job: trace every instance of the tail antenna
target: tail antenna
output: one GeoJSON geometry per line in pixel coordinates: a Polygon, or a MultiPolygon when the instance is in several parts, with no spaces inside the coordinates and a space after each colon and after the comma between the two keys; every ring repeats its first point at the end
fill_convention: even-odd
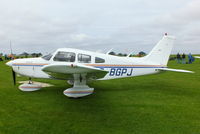
{"type": "Polygon", "coordinates": [[[13,54],[12,49],[12,44],[10,39],[10,48],[11,56],[13,54]]]}

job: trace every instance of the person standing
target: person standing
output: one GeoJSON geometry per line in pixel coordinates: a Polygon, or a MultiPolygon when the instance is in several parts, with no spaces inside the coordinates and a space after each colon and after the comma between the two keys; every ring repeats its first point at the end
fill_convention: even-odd
{"type": "Polygon", "coordinates": [[[186,59],[186,56],[183,52],[182,57],[182,64],[185,64],[186,62],[185,57],[186,59]]]}
{"type": "Polygon", "coordinates": [[[194,58],[191,54],[190,52],[188,56],[189,64],[193,64],[191,63],[194,62],[195,59],[194,58]]]}
{"type": "Polygon", "coordinates": [[[181,57],[179,53],[178,53],[176,57],[177,59],[177,63],[179,63],[180,65],[181,61],[181,57]]]}

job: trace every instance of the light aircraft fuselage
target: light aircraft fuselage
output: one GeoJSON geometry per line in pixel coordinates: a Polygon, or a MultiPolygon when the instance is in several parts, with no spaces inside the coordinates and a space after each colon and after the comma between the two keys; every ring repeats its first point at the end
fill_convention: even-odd
{"type": "Polygon", "coordinates": [[[72,68],[65,72],[71,74],[79,72],[78,71],[78,67],[76,70],[76,66],[80,64],[96,68],[107,71],[108,73],[102,78],[99,80],[105,80],[118,78],[129,77],[138,76],[140,75],[151,74],[159,72],[156,68],[166,68],[166,66],[164,65],[156,65],[150,62],[145,62],[141,60],[143,58],[131,57],[121,57],[110,55],[81,50],[68,48],[62,48],[60,49],[59,49],[53,53],[43,57],[35,58],[17,59],[11,62],[12,64],[13,70],[20,75],[35,78],[54,78],[43,71],[42,70],[43,66],[44,66],[55,63],[62,64],[72,66],[70,67],[72,68]],[[75,60],[73,61],[55,61],[55,56],[60,52],[72,53],[75,54],[75,60]],[[79,55],[85,55],[88,57],[92,57],[87,60],[81,62],[79,58],[78,60],[79,55]]]}
{"type": "MultiPolygon", "coordinates": [[[[53,53],[44,56],[39,58],[34,58],[18,59],[8,62],[7,65],[11,66],[13,70],[13,79],[15,84],[15,73],[32,78],[62,79],[66,80],[74,86],[64,91],[64,95],[71,97],[82,97],[88,95],[92,93],[94,89],[87,86],[87,82],[91,80],[106,80],[119,78],[132,77],[136,76],[152,74],[157,73],[161,71],[169,71],[184,72],[191,73],[191,71],[167,68],[168,61],[173,45],[175,39],[174,37],[165,35],[157,44],[147,56],[139,58],[140,57],[122,57],[116,56],[100,53],[82,50],[69,48],[62,48],[58,49],[53,53]]],[[[19,87],[22,91],[35,91],[41,88],[35,85],[30,82],[29,84],[23,85],[19,87]]]]}

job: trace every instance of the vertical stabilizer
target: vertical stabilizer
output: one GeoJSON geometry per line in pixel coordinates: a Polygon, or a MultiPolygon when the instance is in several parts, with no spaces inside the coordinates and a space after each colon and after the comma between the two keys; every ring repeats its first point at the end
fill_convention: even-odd
{"type": "Polygon", "coordinates": [[[171,53],[173,46],[175,38],[176,37],[165,35],[164,36],[157,44],[148,55],[144,57],[145,62],[146,61],[148,61],[158,64],[163,65],[167,65],[169,57],[171,53]]]}

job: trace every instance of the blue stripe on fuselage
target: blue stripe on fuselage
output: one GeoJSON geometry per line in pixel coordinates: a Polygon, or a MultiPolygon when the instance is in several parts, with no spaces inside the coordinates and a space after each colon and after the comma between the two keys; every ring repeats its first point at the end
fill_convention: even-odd
{"type": "Polygon", "coordinates": [[[168,68],[166,67],[137,67],[123,66],[94,66],[94,67],[102,69],[103,68],[168,68]]]}
{"type": "Polygon", "coordinates": [[[13,64],[13,66],[40,66],[41,67],[45,65],[17,65],[13,64]]]}
{"type": "MultiPolygon", "coordinates": [[[[146,66],[148,67],[140,66],[134,66],[136,67],[132,66],[133,67],[127,66],[92,66],[94,67],[102,69],[103,68],[168,68],[166,67],[154,67],[148,66],[150,67],[146,66]]],[[[23,65],[17,64],[13,64],[13,66],[41,66],[41,67],[45,65],[29,65],[27,64],[28,65],[21,64],[23,65]]]]}

